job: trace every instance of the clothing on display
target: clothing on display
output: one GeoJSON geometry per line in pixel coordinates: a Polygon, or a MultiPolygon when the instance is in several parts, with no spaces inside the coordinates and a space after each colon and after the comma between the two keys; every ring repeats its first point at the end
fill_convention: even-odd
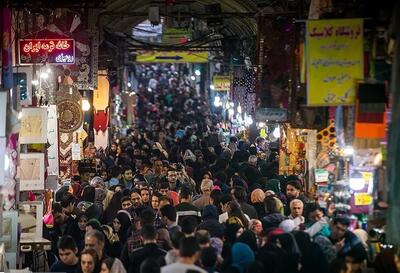
{"type": "Polygon", "coordinates": [[[94,136],[95,142],[95,146],[98,150],[99,149],[101,148],[106,149],[108,145],[108,137],[109,133],[107,129],[104,131],[99,131],[95,129],[94,132],[95,132],[94,136]]]}
{"type": "Polygon", "coordinates": [[[93,126],[95,131],[106,131],[108,126],[108,111],[107,111],[99,110],[101,111],[96,111],[94,114],[94,124],[93,126]]]}
{"type": "Polygon", "coordinates": [[[93,107],[97,110],[104,110],[108,107],[109,103],[109,82],[107,78],[106,71],[99,71],[98,76],[98,87],[97,89],[93,91],[93,107]]]}

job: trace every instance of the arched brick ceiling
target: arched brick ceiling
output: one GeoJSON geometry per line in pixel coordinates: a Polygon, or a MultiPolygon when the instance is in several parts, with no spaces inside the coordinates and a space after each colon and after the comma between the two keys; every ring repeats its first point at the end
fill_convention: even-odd
{"type": "MultiPolygon", "coordinates": [[[[102,12],[100,24],[115,32],[120,32],[129,33],[134,26],[147,19],[147,16],[135,16],[128,14],[131,12],[146,14],[149,6],[156,5],[160,6],[160,10],[166,9],[165,5],[159,0],[106,0],[106,9],[102,12]]],[[[190,12],[195,13],[204,14],[204,6],[207,5],[219,3],[223,13],[256,13],[258,10],[256,0],[200,0],[198,1],[191,1],[190,6],[190,12]]],[[[249,17],[231,16],[233,17],[225,18],[224,24],[231,35],[242,37],[252,36],[256,34],[256,22],[254,18],[249,17]]],[[[178,2],[186,2],[187,0],[175,1],[178,2]]]]}

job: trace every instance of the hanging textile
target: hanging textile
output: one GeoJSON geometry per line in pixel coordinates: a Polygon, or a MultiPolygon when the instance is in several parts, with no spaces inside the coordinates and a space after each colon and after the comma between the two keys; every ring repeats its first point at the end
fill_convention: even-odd
{"type": "Polygon", "coordinates": [[[94,138],[95,140],[95,147],[98,149],[102,148],[103,150],[107,148],[108,146],[108,142],[109,130],[101,131],[97,131],[95,130],[94,138]]]}
{"type": "Polygon", "coordinates": [[[110,85],[108,80],[107,77],[107,71],[99,71],[98,74],[98,78],[97,82],[98,84],[97,88],[93,92],[93,106],[95,110],[106,110],[106,109],[109,105],[109,99],[110,95],[109,93],[110,89],[110,85]]]}
{"type": "Polygon", "coordinates": [[[95,131],[106,131],[108,126],[108,111],[101,110],[99,111],[95,111],[93,115],[93,127],[95,131]]]}

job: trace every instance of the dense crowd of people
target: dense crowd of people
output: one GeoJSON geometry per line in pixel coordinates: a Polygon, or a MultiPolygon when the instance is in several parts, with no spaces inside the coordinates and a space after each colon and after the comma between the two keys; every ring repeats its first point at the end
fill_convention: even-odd
{"type": "Polygon", "coordinates": [[[345,216],[337,214],[333,203],[324,209],[304,192],[304,183],[295,176],[279,176],[277,160],[260,137],[253,143],[233,136],[227,141],[222,137],[217,118],[210,113],[207,102],[191,88],[184,73],[166,66],[142,66],[139,72],[135,126],[128,130],[126,136],[121,136],[105,151],[99,151],[94,155],[101,160],[101,168],[96,172],[82,165],[78,175],[72,179],[71,185],[61,187],[52,206],[54,225],[45,225],[44,236],[52,241],[52,251],[47,255],[51,272],[116,273],[205,273],[222,272],[319,273],[330,272],[335,273],[386,272],[400,272],[400,266],[394,249],[382,252],[375,258],[370,251],[367,232],[361,229],[350,231],[350,220],[345,216]]]}

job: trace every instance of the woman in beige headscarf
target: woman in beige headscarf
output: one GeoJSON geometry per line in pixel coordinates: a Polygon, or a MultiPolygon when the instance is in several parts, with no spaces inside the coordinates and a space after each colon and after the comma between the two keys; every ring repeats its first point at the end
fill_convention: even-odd
{"type": "Polygon", "coordinates": [[[264,204],[265,194],[263,190],[259,189],[256,189],[252,191],[250,196],[251,206],[252,204],[255,208],[257,212],[258,217],[261,218],[265,215],[265,211],[264,204]]]}
{"type": "Polygon", "coordinates": [[[121,261],[117,258],[113,258],[109,257],[102,262],[101,269],[101,273],[126,273],[126,270],[123,265],[121,261]]]}

